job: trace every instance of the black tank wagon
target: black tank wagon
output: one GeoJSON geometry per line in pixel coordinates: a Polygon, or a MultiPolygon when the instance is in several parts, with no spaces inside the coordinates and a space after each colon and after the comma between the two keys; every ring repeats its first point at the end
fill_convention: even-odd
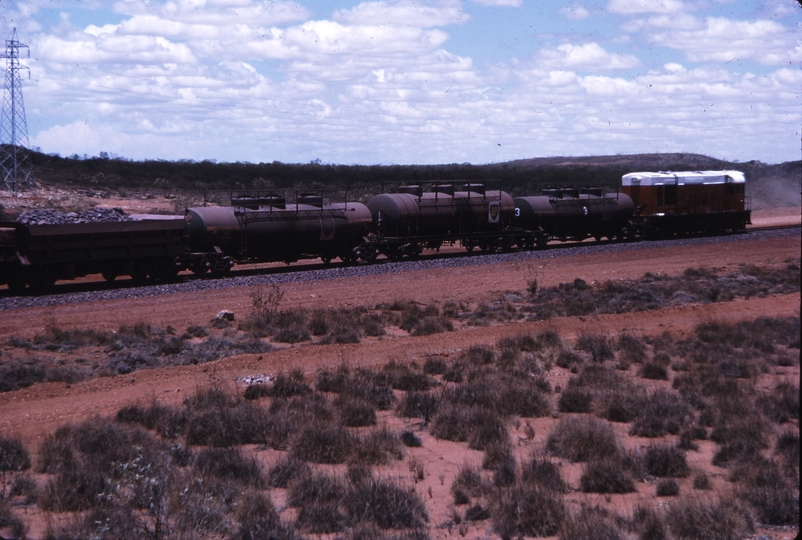
{"type": "Polygon", "coordinates": [[[464,183],[434,184],[428,192],[420,185],[401,186],[396,193],[378,194],[366,203],[372,215],[376,250],[393,259],[420,254],[424,248],[437,249],[442,245],[460,243],[470,251],[476,247],[486,250],[512,247],[515,238],[509,234],[514,211],[513,199],[508,193],[498,190],[488,190],[484,183],[464,183]]]}
{"type": "Polygon", "coordinates": [[[186,265],[198,275],[210,270],[222,274],[236,263],[283,261],[289,264],[302,259],[320,258],[327,263],[337,256],[346,261],[353,261],[360,256],[359,247],[370,230],[372,219],[367,207],[359,202],[324,203],[321,195],[300,194],[293,203],[287,203],[285,198],[277,196],[265,198],[233,198],[231,207],[210,207],[188,208],[185,215],[187,251],[182,258],[186,265]]]}
{"type": "Polygon", "coordinates": [[[632,199],[623,193],[602,194],[600,190],[582,190],[569,188],[567,189],[544,190],[543,195],[514,198],[515,212],[514,225],[527,235],[523,243],[543,247],[550,239],[579,241],[592,237],[599,241],[604,237],[611,239],[627,236],[629,223],[634,207],[632,199]]]}

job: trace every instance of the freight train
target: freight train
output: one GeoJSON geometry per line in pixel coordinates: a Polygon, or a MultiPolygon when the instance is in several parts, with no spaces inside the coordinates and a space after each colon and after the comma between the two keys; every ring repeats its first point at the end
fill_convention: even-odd
{"type": "Polygon", "coordinates": [[[326,202],[319,193],[231,197],[231,205],[187,208],[183,216],[138,215],[116,222],[46,224],[0,222],[0,282],[16,293],[27,288],[43,290],[56,282],[96,273],[110,281],[124,274],[140,280],[168,281],[183,270],[224,275],[235,265],[275,261],[291,262],[319,258],[326,264],[337,258],[349,263],[374,261],[380,255],[393,260],[420,255],[424,250],[459,244],[468,250],[492,251],[543,247],[551,240],[566,241],[656,238],[679,234],[718,234],[743,231],[750,220],[749,200],[745,195],[745,177],[740,171],[700,171],[692,172],[642,172],[623,175],[621,190],[608,194],[597,188],[564,188],[544,190],[539,196],[514,197],[502,190],[489,189],[486,182],[448,182],[402,186],[394,192],[378,194],[366,202],[326,202]]]}

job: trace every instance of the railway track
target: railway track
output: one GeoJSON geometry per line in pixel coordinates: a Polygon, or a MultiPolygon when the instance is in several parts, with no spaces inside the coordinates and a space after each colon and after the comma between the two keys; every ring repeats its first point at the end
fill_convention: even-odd
{"type": "Polygon", "coordinates": [[[469,253],[461,249],[423,255],[414,260],[392,261],[381,258],[372,264],[339,264],[305,263],[288,266],[271,264],[268,268],[248,268],[233,270],[226,278],[198,277],[188,273],[180,276],[175,282],[142,284],[129,279],[109,283],[102,280],[58,283],[48,294],[13,296],[7,288],[0,289],[0,310],[10,310],[29,307],[41,307],[130,298],[143,298],[180,293],[275,284],[283,284],[371,275],[384,275],[408,271],[525,261],[546,260],[576,255],[629,250],[650,249],[683,245],[715,244],[800,235],[800,225],[751,228],[745,233],[722,236],[702,236],[638,242],[621,242],[595,241],[556,243],[543,249],[489,253],[469,253]]]}

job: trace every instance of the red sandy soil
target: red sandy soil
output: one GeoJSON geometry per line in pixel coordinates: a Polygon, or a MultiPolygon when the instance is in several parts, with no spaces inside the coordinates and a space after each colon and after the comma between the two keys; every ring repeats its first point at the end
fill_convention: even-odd
{"type": "MultiPolygon", "coordinates": [[[[140,402],[178,403],[195,390],[213,384],[236,388],[234,378],[299,368],[312,377],[318,368],[340,365],[382,365],[392,360],[408,362],[439,354],[447,360],[473,344],[494,345],[500,337],[554,330],[569,342],[584,331],[612,336],[625,331],[634,335],[657,335],[667,331],[680,336],[689,334],[698,323],[715,320],[731,322],[763,316],[800,316],[800,294],[794,294],[705,305],[686,305],[656,311],[497,325],[419,337],[365,338],[357,345],[300,345],[262,355],[241,355],[202,365],[152,369],[75,384],[47,383],[0,395],[0,435],[20,437],[27,448],[33,450],[60,425],[79,422],[94,415],[113,416],[122,405],[140,402]]],[[[331,280],[284,285],[281,307],[371,306],[384,301],[411,300],[426,304],[453,301],[477,304],[512,291],[523,291],[532,275],[543,287],[581,278],[589,283],[617,279],[637,279],[647,272],[678,276],[688,267],[735,269],[741,264],[778,265],[800,257],[800,236],[760,241],[750,240],[707,245],[644,249],[534,261],[414,272],[345,280],[331,280]]],[[[101,302],[60,307],[21,309],[1,314],[0,343],[13,336],[32,337],[54,322],[60,328],[113,329],[143,321],[157,327],[185,328],[194,324],[206,325],[222,309],[230,309],[240,319],[251,311],[250,287],[206,292],[202,295],[180,294],[137,300],[101,302]]],[[[394,430],[412,429],[422,438],[423,447],[408,449],[404,461],[378,469],[378,473],[413,484],[412,459],[424,465],[425,477],[414,486],[427,504],[431,538],[459,538],[456,528],[439,527],[450,519],[450,485],[460,465],[481,465],[482,452],[467,450],[466,445],[436,440],[425,431],[382,412],[382,416],[394,430]]],[[[638,483],[638,493],[603,497],[571,491],[566,500],[605,506],[626,517],[640,504],[663,507],[668,499],[655,498],[655,483],[638,483]]],[[[727,471],[710,465],[715,444],[702,440],[699,452],[688,452],[689,464],[694,471],[705,470],[712,479],[717,494],[728,491],[727,471]]],[[[518,459],[528,457],[533,450],[543,450],[555,417],[531,420],[537,434],[532,441],[524,441],[522,427],[510,427],[518,459]]],[[[756,223],[800,222],[798,207],[754,216],[756,223]]],[[[36,510],[21,517],[30,525],[29,538],[41,538],[45,520],[36,510]]],[[[488,521],[470,526],[467,538],[497,538],[488,521]]],[[[576,488],[582,466],[562,461],[563,479],[576,488]]],[[[614,424],[626,446],[634,448],[654,441],[630,437],[625,424],[614,424]]],[[[775,369],[769,376],[799,382],[799,366],[775,369]]],[[[548,373],[552,387],[564,386],[571,373],[555,367],[548,373]]],[[[769,538],[793,539],[798,531],[760,530],[769,538]]],[[[268,465],[279,453],[269,450],[256,453],[268,465]]],[[[691,477],[680,480],[680,493],[691,493],[691,477]]],[[[283,490],[270,493],[279,507],[283,504],[283,490]]],[[[649,384],[670,387],[670,381],[649,384]]],[[[627,375],[635,377],[634,366],[627,375]]]]}

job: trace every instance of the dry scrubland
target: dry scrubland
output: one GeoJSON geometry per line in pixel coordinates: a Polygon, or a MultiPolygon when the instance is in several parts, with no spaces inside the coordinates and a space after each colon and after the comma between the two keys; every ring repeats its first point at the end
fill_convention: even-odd
{"type": "MultiPolygon", "coordinates": [[[[248,386],[226,381],[198,388],[182,401],[134,401],[107,415],[61,426],[31,449],[11,433],[0,437],[0,533],[3,537],[88,538],[316,538],[373,539],[556,537],[562,539],[746,538],[758,534],[792,538],[799,521],[799,312],[790,317],[759,317],[735,323],[702,322],[687,336],[667,331],[649,336],[583,333],[570,342],[554,330],[501,338],[492,346],[470,346],[449,355],[433,354],[419,361],[395,360],[366,367],[337,362],[310,374],[295,368],[248,386]]],[[[130,376],[140,369],[206,363],[244,352],[269,358],[272,350],[293,346],[399,339],[561,317],[586,317],[799,294],[799,259],[772,265],[742,265],[732,270],[689,268],[678,277],[648,274],[637,280],[587,283],[581,279],[541,288],[537,269],[527,270],[527,289],[479,302],[420,303],[401,301],[367,307],[315,309],[285,308],[278,286],[252,289],[250,314],[240,322],[222,319],[181,329],[139,323],[112,331],[59,327],[53,320],[31,338],[13,337],[1,346],[0,391],[10,392],[51,380],[74,385],[100,377],[130,376]]]]}

